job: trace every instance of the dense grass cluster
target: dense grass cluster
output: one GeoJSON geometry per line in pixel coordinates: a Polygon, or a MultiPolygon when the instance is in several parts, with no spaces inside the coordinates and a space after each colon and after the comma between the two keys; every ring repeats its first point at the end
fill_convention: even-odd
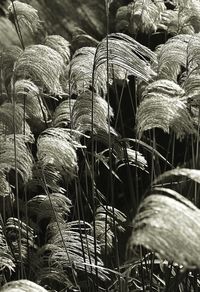
{"type": "Polygon", "coordinates": [[[12,1],[2,10],[6,15],[0,17],[0,267],[1,291],[141,291],[196,292],[200,290],[200,198],[199,141],[200,119],[200,5],[198,0],[141,0],[135,0],[121,6],[123,1],[105,1],[105,9],[107,33],[101,41],[78,28],[70,41],[59,35],[48,35],[36,9],[23,1],[12,1]],[[115,29],[110,24],[110,10],[115,6],[115,29]]]}

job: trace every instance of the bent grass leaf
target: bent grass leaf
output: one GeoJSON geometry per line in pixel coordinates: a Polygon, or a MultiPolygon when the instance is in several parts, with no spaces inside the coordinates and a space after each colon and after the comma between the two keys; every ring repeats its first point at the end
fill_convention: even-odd
{"type": "Polygon", "coordinates": [[[118,167],[116,168],[118,169],[123,166],[129,164],[127,165],[132,165],[141,169],[141,170],[145,170],[148,165],[146,160],[142,154],[140,152],[130,148],[125,148],[123,152],[123,157],[122,155],[121,160],[119,156],[117,156],[118,159],[122,161],[122,163],[119,163],[118,167]]]}
{"type": "Polygon", "coordinates": [[[194,134],[195,131],[192,120],[187,109],[186,105],[180,99],[176,98],[170,98],[158,96],[157,98],[154,97],[146,99],[142,101],[139,107],[137,114],[137,130],[140,139],[143,132],[150,129],[157,128],[161,128],[165,132],[169,133],[170,127],[176,134],[177,138],[182,138],[186,134],[194,134]]]}
{"type": "Polygon", "coordinates": [[[187,63],[187,57],[188,53],[187,51],[188,47],[188,43],[192,40],[193,37],[194,36],[181,34],[176,36],[169,39],[166,43],[162,45],[157,48],[158,66],[157,70],[159,79],[167,79],[172,81],[177,82],[178,75],[181,71],[181,67],[186,69],[187,63]]]}
{"type": "Polygon", "coordinates": [[[199,94],[200,86],[200,71],[199,73],[196,69],[195,71],[188,75],[184,81],[183,86],[183,87],[185,91],[185,97],[187,98],[188,102],[189,105],[194,106],[198,106],[200,103],[200,98],[199,94]]]}
{"type": "Polygon", "coordinates": [[[169,97],[174,98],[172,97],[177,97],[181,98],[184,94],[185,93],[183,89],[177,84],[174,82],[167,79],[160,79],[158,80],[153,82],[147,85],[142,94],[142,96],[143,100],[146,96],[147,98],[152,97],[156,97],[158,94],[165,97],[169,97]]]}
{"type": "Polygon", "coordinates": [[[156,155],[167,164],[171,166],[172,168],[172,165],[170,163],[158,150],[154,149],[154,148],[143,141],[138,139],[126,138],[124,138],[120,140],[127,142],[132,142],[141,146],[149,152],[154,156],[154,154],[156,155]]]}
{"type": "Polygon", "coordinates": [[[166,43],[162,45],[157,48],[158,66],[157,68],[158,72],[158,77],[161,79],[166,79],[171,80],[178,83],[178,75],[185,71],[185,74],[188,78],[193,72],[195,67],[197,67],[199,56],[199,46],[200,38],[198,34],[193,35],[187,34],[180,34],[169,39],[166,43]]]}

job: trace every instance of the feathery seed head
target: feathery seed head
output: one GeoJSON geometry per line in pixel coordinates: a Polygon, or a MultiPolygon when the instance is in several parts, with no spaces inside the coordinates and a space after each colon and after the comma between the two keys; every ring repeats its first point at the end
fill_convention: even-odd
{"type": "Polygon", "coordinates": [[[68,175],[70,178],[76,176],[78,166],[77,162],[77,158],[76,149],[79,145],[73,138],[70,133],[67,129],[55,128],[49,128],[42,132],[39,137],[37,141],[37,147],[38,149],[37,154],[38,160],[42,162],[44,166],[50,164],[54,166],[59,171],[64,175],[68,175]]]}
{"type": "Polygon", "coordinates": [[[8,244],[7,241],[5,234],[5,231],[2,225],[0,223],[0,270],[2,271],[8,269],[10,273],[14,272],[15,268],[14,259],[12,253],[8,244]]]}
{"type": "Polygon", "coordinates": [[[15,144],[13,135],[7,135],[4,137],[0,137],[0,170],[7,174],[11,170],[16,170],[16,165],[17,167],[17,172],[21,177],[24,183],[27,183],[32,177],[33,158],[25,143],[28,141],[30,141],[30,137],[26,137],[25,135],[16,134],[15,138],[16,140],[16,146],[15,144]],[[14,148],[15,145],[16,149],[17,157],[15,157],[14,148]]]}
{"type": "Polygon", "coordinates": [[[2,128],[6,129],[4,131],[5,134],[14,134],[12,133],[20,134],[24,134],[28,137],[31,137],[32,135],[29,124],[24,119],[24,111],[22,107],[16,103],[15,108],[14,107],[12,103],[5,103],[0,106],[0,128],[4,127],[2,128]],[[15,118],[15,120],[13,120],[13,114],[15,118]],[[15,109],[15,113],[14,110],[14,108],[15,109]]]}
{"type": "Polygon", "coordinates": [[[18,291],[41,292],[48,292],[48,290],[47,290],[41,286],[37,284],[36,283],[29,280],[15,280],[17,281],[12,281],[5,284],[1,289],[2,292],[14,292],[18,291]]]}
{"type": "MultiPolygon", "coordinates": [[[[108,122],[108,118],[113,118],[113,111],[111,107],[109,107],[109,117],[108,116],[108,102],[99,96],[100,95],[94,94],[93,102],[92,100],[92,94],[90,91],[86,91],[86,92],[81,94],[76,100],[72,111],[72,128],[80,132],[84,133],[88,131],[90,132],[91,130],[92,116],[93,116],[93,128],[95,134],[99,134],[97,133],[101,131],[109,132],[108,122]],[[92,101],[93,103],[93,115],[92,114],[92,101]]],[[[114,129],[110,128],[111,132],[115,133],[114,129]]]]}
{"type": "Polygon", "coordinates": [[[142,45],[132,38],[124,34],[120,33],[113,33],[108,36],[108,41],[105,37],[98,45],[95,57],[95,75],[100,76],[103,66],[105,69],[108,60],[109,66],[114,65],[115,70],[115,66],[119,67],[126,71],[127,76],[129,75],[133,75],[145,81],[149,80],[156,76],[156,74],[152,68],[151,69],[150,63],[157,63],[157,59],[155,54],[151,50],[146,47],[142,45]],[[106,47],[108,42],[108,48],[106,47]],[[146,59],[151,61],[144,60],[146,59]]]}
{"type": "Polygon", "coordinates": [[[144,131],[154,128],[160,128],[164,131],[169,133],[169,127],[175,132],[178,138],[182,138],[186,134],[192,134],[196,133],[193,123],[192,118],[188,110],[187,105],[181,98],[184,92],[184,90],[178,85],[172,81],[166,80],[158,80],[148,85],[143,94],[144,98],[140,104],[138,108],[136,116],[136,120],[137,130],[140,137],[144,131]]]}
{"type": "Polygon", "coordinates": [[[158,257],[166,259],[169,261],[173,261],[184,266],[185,269],[195,268],[199,268],[200,264],[200,244],[199,240],[200,236],[200,228],[199,224],[200,220],[200,211],[188,200],[179,194],[172,190],[163,188],[155,189],[152,194],[145,199],[140,206],[137,215],[133,222],[134,229],[129,242],[131,248],[136,245],[142,245],[146,248],[152,251],[155,251],[158,257]],[[167,195],[158,193],[161,191],[167,195]],[[174,213],[177,216],[174,218],[174,213]]]}
{"type": "Polygon", "coordinates": [[[27,205],[30,211],[34,213],[37,217],[38,222],[39,222],[44,219],[52,220],[50,221],[54,222],[57,220],[61,220],[65,218],[65,216],[69,214],[72,203],[71,202],[64,194],[58,193],[52,193],[48,195],[38,195],[32,198],[32,199],[28,201],[27,205]]]}
{"type": "Polygon", "coordinates": [[[113,247],[113,240],[115,236],[114,232],[115,226],[118,231],[124,231],[124,228],[120,225],[126,221],[126,216],[122,212],[117,209],[112,207],[113,206],[101,206],[97,208],[95,216],[95,226],[96,230],[95,230],[97,238],[101,247],[102,251],[104,251],[107,244],[107,248],[111,251],[113,247]]]}
{"type": "Polygon", "coordinates": [[[54,127],[65,127],[69,125],[71,121],[72,111],[72,109],[75,103],[75,100],[73,99],[67,99],[69,100],[65,100],[59,104],[56,108],[53,116],[52,121],[54,127]]]}
{"type": "Polygon", "coordinates": [[[96,48],[92,47],[84,47],[82,48],[77,50],[74,54],[70,63],[69,74],[70,72],[69,78],[70,80],[72,93],[79,94],[86,91],[87,90],[93,86],[94,86],[95,89],[97,93],[103,92],[104,96],[107,91],[106,80],[106,72],[105,68],[94,77],[94,85],[92,80],[93,76],[93,70],[96,48]]]}
{"type": "Polygon", "coordinates": [[[56,51],[63,57],[65,65],[67,65],[69,63],[70,59],[70,44],[66,39],[59,35],[50,35],[46,37],[44,44],[45,45],[55,50],[56,51]]]}
{"type": "Polygon", "coordinates": [[[27,47],[17,60],[15,64],[14,73],[15,79],[30,78],[36,84],[41,87],[45,87],[52,93],[58,93],[61,91],[60,78],[63,72],[64,62],[62,56],[57,52],[53,49],[47,46],[41,45],[33,45],[28,47],[27,47]]]}
{"type": "Polygon", "coordinates": [[[48,120],[48,115],[47,110],[43,103],[42,99],[40,96],[39,88],[30,80],[26,79],[21,79],[17,81],[16,81],[14,85],[14,90],[17,104],[21,105],[23,109],[24,109],[28,119],[29,123],[34,129],[38,127],[41,128],[40,126],[44,126],[44,122],[48,120]]]}
{"type": "Polygon", "coordinates": [[[33,229],[25,223],[17,218],[11,217],[10,216],[7,220],[5,228],[7,237],[11,246],[12,250],[13,253],[17,262],[23,261],[23,263],[27,263],[30,254],[30,249],[36,248],[35,242],[35,237],[33,229]]]}
{"type": "Polygon", "coordinates": [[[34,34],[38,29],[40,26],[40,22],[38,14],[38,11],[32,7],[32,6],[25,3],[23,3],[19,1],[14,1],[8,6],[9,18],[14,22],[16,21],[15,18],[16,16],[17,18],[17,23],[18,23],[21,30],[23,30],[23,28],[27,29],[32,33],[34,34]]]}

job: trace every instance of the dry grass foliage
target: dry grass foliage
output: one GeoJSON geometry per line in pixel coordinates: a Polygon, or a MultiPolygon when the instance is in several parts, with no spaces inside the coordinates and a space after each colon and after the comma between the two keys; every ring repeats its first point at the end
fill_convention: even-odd
{"type": "MultiPolygon", "coordinates": [[[[200,94],[200,5],[198,0],[165,1],[161,0],[136,0],[120,7],[120,1],[105,1],[105,14],[107,18],[107,33],[101,41],[80,28],[75,28],[70,41],[54,32],[50,35],[43,31],[37,9],[26,3],[32,1],[10,1],[7,17],[0,16],[0,279],[1,291],[107,291],[111,292],[146,291],[168,292],[199,291],[200,287],[200,210],[199,190],[200,176],[199,164],[200,94]],[[109,23],[113,9],[116,13],[115,22],[109,23]],[[115,32],[109,33],[110,25],[115,32]],[[156,39],[158,46],[153,46],[156,39]]],[[[92,10],[86,13],[83,2],[81,8],[89,20],[92,10]]]]}

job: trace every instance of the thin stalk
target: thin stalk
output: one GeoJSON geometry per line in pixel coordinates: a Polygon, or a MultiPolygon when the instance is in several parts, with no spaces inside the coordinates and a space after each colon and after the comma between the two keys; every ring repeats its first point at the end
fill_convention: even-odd
{"type": "MultiPolygon", "coordinates": [[[[195,168],[196,168],[198,164],[199,156],[199,137],[197,137],[196,140],[196,153],[195,166],[194,164],[195,168]]],[[[197,183],[195,183],[195,187],[194,198],[195,205],[199,207],[198,191],[198,187],[197,183]]],[[[199,107],[198,118],[198,126],[197,131],[199,134],[200,126],[200,109],[199,107]]]]}
{"type": "Polygon", "coordinates": [[[170,286],[170,282],[172,281],[170,281],[173,265],[173,263],[172,263],[168,265],[168,273],[166,273],[166,283],[165,292],[170,292],[169,288],[170,286]]]}
{"type": "MultiPolygon", "coordinates": [[[[85,263],[86,262],[85,249],[84,250],[83,237],[82,230],[80,226],[81,217],[80,212],[80,206],[82,206],[82,202],[79,190],[80,190],[80,185],[79,179],[75,179],[75,186],[76,202],[77,202],[76,206],[78,218],[79,224],[79,230],[81,242],[82,251],[83,255],[83,259],[85,263]]],[[[90,252],[88,244],[87,235],[87,233],[85,233],[86,240],[88,251],[89,260],[90,264],[92,264],[90,256],[90,252]]],[[[87,268],[85,265],[85,273],[87,281],[87,285],[89,289],[89,280],[88,275],[87,268]]]]}
{"type": "Polygon", "coordinates": [[[154,268],[154,264],[155,256],[152,252],[151,259],[151,267],[150,272],[151,270],[150,277],[150,292],[153,292],[153,276],[154,270],[153,272],[154,268]]]}
{"type": "Polygon", "coordinates": [[[172,142],[172,162],[171,162],[173,166],[174,164],[175,152],[175,148],[176,140],[175,133],[171,134],[173,135],[172,142]]]}
{"type": "Polygon", "coordinates": [[[12,5],[14,14],[14,25],[19,39],[23,50],[25,49],[25,47],[23,39],[21,32],[21,31],[17,17],[16,9],[15,8],[14,2],[15,1],[11,0],[12,5]]]}
{"type": "MultiPolygon", "coordinates": [[[[112,162],[112,150],[113,152],[112,146],[110,130],[111,127],[110,122],[110,103],[109,82],[109,29],[110,31],[109,24],[109,1],[105,0],[106,14],[106,61],[107,79],[107,83],[106,81],[107,86],[107,90],[108,110],[108,125],[109,137],[108,135],[109,142],[108,140],[109,148],[109,168],[110,182],[111,202],[113,217],[114,240],[115,252],[116,263],[117,267],[117,271],[120,272],[120,265],[118,248],[117,231],[114,213],[114,203],[115,205],[114,196],[114,185],[112,171],[113,173],[112,162]]],[[[120,276],[118,276],[118,284],[119,292],[121,291],[121,285],[120,276]]],[[[107,226],[107,221],[106,224],[107,226]]]]}
{"type": "MultiPolygon", "coordinates": [[[[18,220],[20,220],[20,209],[19,190],[18,169],[17,162],[17,147],[16,128],[16,102],[14,80],[14,76],[12,76],[11,81],[12,103],[13,101],[13,126],[14,134],[13,132],[14,140],[14,148],[15,166],[15,182],[16,198],[17,216],[18,220]]],[[[19,240],[18,244],[19,250],[19,256],[20,264],[19,279],[22,278],[23,278],[23,272],[24,268],[23,266],[22,251],[21,246],[22,238],[20,226],[19,226],[18,230],[20,231],[18,232],[19,240]]]]}
{"type": "Polygon", "coordinates": [[[143,253],[142,246],[138,247],[140,248],[140,258],[141,262],[140,266],[141,270],[141,281],[143,290],[141,291],[146,292],[145,283],[145,279],[143,267],[142,261],[143,257],[143,253]]]}
{"type": "Polygon", "coordinates": [[[122,116],[121,109],[121,105],[124,91],[126,82],[126,80],[124,80],[122,88],[120,95],[120,98],[118,95],[118,91],[116,87],[116,82],[114,79],[114,83],[116,96],[118,103],[118,107],[115,121],[115,125],[114,128],[116,129],[118,122],[120,116],[120,120],[122,129],[122,133],[125,133],[124,128],[123,118],[122,116]]]}
{"type": "MultiPolygon", "coordinates": [[[[92,203],[93,221],[93,225],[94,243],[94,247],[95,261],[95,265],[97,265],[97,248],[96,239],[97,241],[96,233],[95,214],[96,209],[95,194],[95,173],[94,169],[95,165],[95,161],[94,142],[94,90],[95,70],[95,62],[96,56],[98,49],[98,47],[97,47],[94,58],[94,61],[92,73],[92,95],[91,114],[91,170],[92,190],[92,203]]],[[[98,280],[98,270],[97,268],[95,269],[96,275],[96,283],[98,280]]],[[[97,290],[96,291],[98,292],[99,290],[98,284],[96,287],[97,290]]]]}

